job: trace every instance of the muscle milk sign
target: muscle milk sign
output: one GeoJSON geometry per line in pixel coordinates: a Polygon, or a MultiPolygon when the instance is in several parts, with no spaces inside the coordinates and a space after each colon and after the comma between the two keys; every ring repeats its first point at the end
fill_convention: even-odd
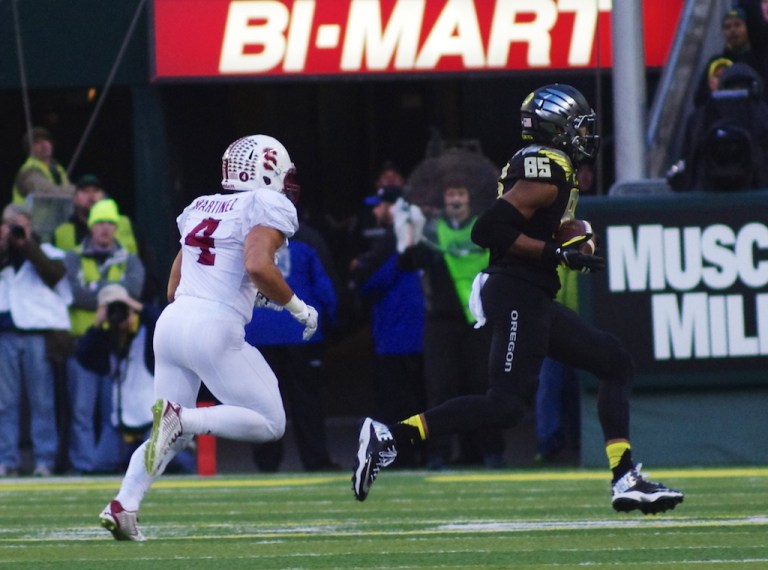
{"type": "Polygon", "coordinates": [[[732,227],[723,223],[712,223],[701,225],[667,226],[661,224],[613,225],[606,229],[608,248],[607,266],[609,291],[615,295],[643,292],[648,294],[654,359],[659,361],[768,356],[768,228],[762,221],[748,221],[732,227]]]}
{"type": "MultiPolygon", "coordinates": [[[[157,78],[390,73],[472,72],[523,69],[567,69],[611,66],[610,0],[154,0],[154,48],[155,74],[157,78]]],[[[660,67],[666,61],[683,0],[647,0],[643,4],[646,65],[660,67]]]]}

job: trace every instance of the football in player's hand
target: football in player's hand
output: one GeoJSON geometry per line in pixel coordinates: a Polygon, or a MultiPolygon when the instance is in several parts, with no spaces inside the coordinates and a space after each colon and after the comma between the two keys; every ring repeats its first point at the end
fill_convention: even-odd
{"type": "Polygon", "coordinates": [[[588,255],[594,255],[596,248],[596,236],[589,221],[577,219],[569,219],[562,223],[554,235],[554,241],[559,244],[566,246],[571,245],[578,246],[581,252],[588,255]]]}

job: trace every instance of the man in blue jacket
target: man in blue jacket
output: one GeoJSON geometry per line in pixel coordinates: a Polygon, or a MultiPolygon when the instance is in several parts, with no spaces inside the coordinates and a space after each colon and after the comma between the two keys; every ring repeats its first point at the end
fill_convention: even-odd
{"type": "MultiPolygon", "coordinates": [[[[254,307],[252,320],[246,327],[246,342],[258,348],[276,374],[285,405],[291,420],[301,462],[306,471],[335,470],[339,468],[331,459],[328,452],[323,405],[325,374],[324,367],[325,323],[335,324],[337,316],[337,296],[331,267],[322,261],[329,258],[324,241],[318,232],[303,222],[286,247],[277,252],[277,266],[294,292],[317,310],[320,316],[317,332],[308,341],[302,338],[304,328],[286,311],[278,311],[265,307],[254,307]]],[[[272,442],[253,445],[255,465],[262,471],[273,472],[278,470],[284,454],[283,439],[272,442]]]]}
{"type": "MultiPolygon", "coordinates": [[[[367,253],[353,260],[351,271],[352,280],[361,297],[371,304],[371,319],[374,350],[373,383],[380,417],[394,419],[415,412],[423,406],[424,391],[423,368],[423,341],[425,318],[424,298],[421,286],[421,276],[418,270],[403,270],[398,265],[397,242],[393,227],[393,205],[402,195],[402,188],[398,186],[384,186],[366,200],[379,226],[385,228],[385,232],[367,253]]],[[[415,458],[404,458],[400,465],[414,462],[415,458]]]]}

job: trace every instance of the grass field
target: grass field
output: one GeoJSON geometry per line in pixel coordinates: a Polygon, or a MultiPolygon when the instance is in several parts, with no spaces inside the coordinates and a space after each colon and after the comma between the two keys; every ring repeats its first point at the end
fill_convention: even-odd
{"type": "Polygon", "coordinates": [[[150,569],[389,569],[551,568],[689,569],[768,569],[768,468],[656,470],[650,476],[686,491],[686,501],[675,510],[658,516],[615,513],[610,506],[606,471],[529,471],[383,472],[366,503],[354,501],[347,474],[286,474],[204,478],[191,477],[161,478],[149,493],[141,512],[141,526],[148,539],[145,543],[117,542],[97,524],[98,514],[117,489],[118,478],[17,479],[0,481],[0,568],[68,569],[115,568],[150,569]]]}

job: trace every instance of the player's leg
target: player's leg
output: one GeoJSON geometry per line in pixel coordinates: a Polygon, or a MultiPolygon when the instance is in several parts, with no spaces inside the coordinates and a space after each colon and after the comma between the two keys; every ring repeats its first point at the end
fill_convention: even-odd
{"type": "Polygon", "coordinates": [[[258,350],[243,340],[237,347],[230,347],[224,359],[201,370],[201,375],[204,383],[221,404],[216,406],[203,408],[185,408],[182,413],[182,423],[193,433],[203,433],[240,441],[263,442],[275,441],[283,435],[285,428],[285,414],[276,376],[258,350]]]}
{"type": "Polygon", "coordinates": [[[554,313],[549,355],[565,363],[592,373],[600,380],[597,399],[598,416],[603,432],[609,464],[612,471],[613,505],[616,510],[627,511],[638,509],[647,514],[661,512],[673,508],[683,500],[683,492],[646,480],[639,474],[640,466],[636,466],[632,458],[629,429],[630,415],[630,394],[634,368],[631,356],[616,337],[587,323],[574,312],[558,304],[554,313]]]}
{"type": "Polygon", "coordinates": [[[365,499],[380,470],[394,462],[398,446],[407,445],[426,440],[431,437],[481,429],[498,429],[514,426],[525,412],[525,402],[533,396],[540,366],[546,351],[549,326],[549,312],[552,302],[543,291],[524,282],[501,275],[492,275],[482,289],[482,301],[489,324],[493,329],[489,360],[489,391],[483,395],[468,395],[451,399],[435,407],[389,426],[366,417],[361,424],[358,449],[352,480],[353,490],[358,501],[365,499]]]}
{"type": "Polygon", "coordinates": [[[553,308],[553,317],[548,355],[563,363],[592,373],[600,380],[598,395],[598,415],[606,440],[629,440],[629,401],[634,370],[631,356],[616,337],[595,327],[581,318],[573,311],[557,303],[553,308]]]}
{"type": "MultiPolygon", "coordinates": [[[[153,427],[153,434],[133,452],[119,491],[116,496],[104,509],[100,515],[100,524],[112,533],[116,540],[144,541],[145,539],[138,526],[138,511],[142,501],[154,480],[161,474],[167,464],[192,438],[192,434],[181,434],[164,453],[157,467],[148,470],[146,465],[147,451],[157,430],[153,427]]],[[[163,315],[158,323],[155,334],[155,394],[165,403],[171,398],[175,401],[182,402],[184,406],[194,407],[201,382],[195,373],[179,365],[178,356],[178,348],[175,341],[175,331],[181,323],[171,315],[163,315]]],[[[153,446],[157,449],[156,438],[153,446]]]]}
{"type": "Polygon", "coordinates": [[[452,399],[421,414],[426,425],[424,429],[428,437],[445,434],[470,431],[474,429],[507,428],[516,425],[522,417],[535,392],[540,366],[546,352],[549,332],[549,316],[552,302],[543,291],[518,280],[501,275],[495,275],[489,278],[482,291],[482,299],[488,323],[492,330],[488,361],[489,387],[487,394],[465,396],[452,399]]]}
{"type": "MultiPolygon", "coordinates": [[[[197,314],[190,328],[203,327],[205,335],[182,333],[176,341],[183,346],[180,360],[198,375],[211,393],[221,404],[213,407],[195,408],[193,403],[183,404],[180,416],[185,433],[208,434],[235,440],[259,442],[275,441],[283,435],[285,427],[285,414],[276,376],[260,352],[245,341],[243,328],[239,320],[231,319],[230,308],[210,308],[197,314]]],[[[175,402],[173,389],[184,391],[177,382],[170,386],[158,385],[158,395],[175,402]]]]}

